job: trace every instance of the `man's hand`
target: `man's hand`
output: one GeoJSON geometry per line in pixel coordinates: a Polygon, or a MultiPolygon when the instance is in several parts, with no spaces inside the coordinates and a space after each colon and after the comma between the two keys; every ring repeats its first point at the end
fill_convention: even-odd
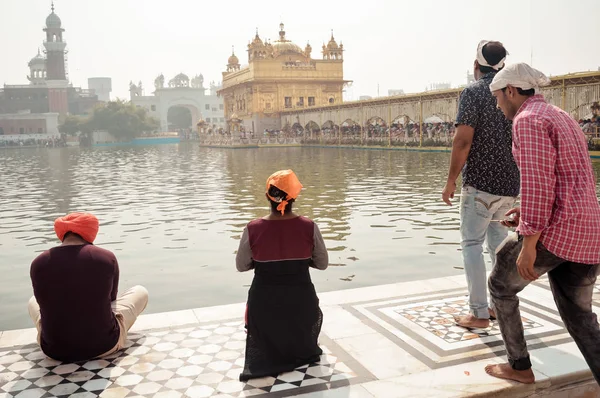
{"type": "Polygon", "coordinates": [[[514,214],[514,216],[510,219],[504,220],[500,223],[506,227],[512,227],[510,228],[516,227],[519,225],[520,219],[520,207],[515,207],[507,212],[504,216],[509,217],[514,214]]]}
{"type": "Polygon", "coordinates": [[[534,271],[534,265],[537,255],[537,250],[535,246],[531,247],[527,247],[524,245],[521,250],[521,251],[517,260],[517,268],[520,276],[524,279],[529,281],[533,281],[539,278],[538,274],[534,271]]]}
{"type": "Polygon", "coordinates": [[[442,198],[445,203],[449,205],[453,205],[452,204],[450,200],[454,198],[454,196],[456,188],[456,184],[455,182],[447,181],[447,182],[442,192],[442,198]]]}

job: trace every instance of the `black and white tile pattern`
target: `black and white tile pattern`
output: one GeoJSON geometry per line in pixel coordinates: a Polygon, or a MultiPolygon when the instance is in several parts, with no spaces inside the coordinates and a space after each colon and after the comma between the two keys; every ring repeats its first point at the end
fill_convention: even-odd
{"type": "MultiPolygon", "coordinates": [[[[468,303],[462,298],[441,300],[424,305],[419,304],[395,310],[398,314],[420,326],[420,327],[447,342],[452,343],[471,340],[489,336],[500,335],[500,331],[497,322],[492,321],[489,328],[481,329],[472,329],[468,330],[464,328],[456,326],[454,317],[469,314],[469,310],[468,303]]],[[[536,328],[542,326],[526,317],[522,317],[523,325],[525,330],[536,328]]]]}
{"type": "Polygon", "coordinates": [[[242,322],[234,321],[134,334],[130,334],[128,348],[105,359],[73,364],[65,364],[49,359],[34,345],[0,350],[0,398],[36,398],[59,397],[85,398],[92,397],[120,398],[129,397],[221,397],[244,397],[266,394],[270,396],[285,396],[350,384],[360,380],[355,370],[361,367],[333,342],[324,336],[321,341],[324,354],[319,363],[299,368],[292,372],[242,383],[237,380],[244,364],[245,333],[242,322]],[[342,362],[340,355],[348,360],[342,362]]]}

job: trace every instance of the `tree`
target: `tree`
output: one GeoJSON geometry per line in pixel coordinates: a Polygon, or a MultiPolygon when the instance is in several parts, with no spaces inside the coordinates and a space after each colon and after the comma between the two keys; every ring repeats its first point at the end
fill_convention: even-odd
{"type": "Polygon", "coordinates": [[[117,139],[126,140],[130,140],[145,132],[149,132],[158,129],[159,123],[156,119],[149,117],[145,108],[137,107],[131,103],[120,100],[105,103],[101,103],[96,106],[88,120],[80,124],[81,131],[89,132],[98,130],[107,131],[117,139]]]}
{"type": "Polygon", "coordinates": [[[58,128],[60,133],[66,134],[72,136],[76,135],[77,133],[81,131],[81,126],[84,121],[80,117],[72,115],[67,115],[63,122],[58,128]]]}
{"type": "Polygon", "coordinates": [[[170,125],[174,128],[178,129],[182,129],[189,128],[192,124],[192,115],[190,110],[184,107],[180,106],[175,106],[168,109],[167,119],[170,125]]]}

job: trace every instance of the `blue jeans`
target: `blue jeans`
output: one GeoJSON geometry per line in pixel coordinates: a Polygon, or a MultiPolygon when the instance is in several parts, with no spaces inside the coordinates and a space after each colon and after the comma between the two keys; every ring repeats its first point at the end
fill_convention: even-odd
{"type": "Polygon", "coordinates": [[[496,262],[496,249],[507,236],[509,230],[498,222],[489,222],[493,220],[505,218],[505,213],[513,207],[516,201],[516,197],[509,197],[493,195],[476,189],[470,186],[464,186],[461,195],[460,213],[461,221],[460,229],[461,235],[461,245],[465,271],[468,287],[470,312],[476,317],[482,319],[489,319],[486,267],[483,252],[483,244],[487,240],[487,249],[492,259],[492,269],[496,262]]]}

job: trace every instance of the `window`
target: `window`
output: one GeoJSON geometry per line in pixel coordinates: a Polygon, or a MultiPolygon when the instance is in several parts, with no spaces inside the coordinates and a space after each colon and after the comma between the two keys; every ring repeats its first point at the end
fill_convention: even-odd
{"type": "Polygon", "coordinates": [[[205,106],[205,110],[210,110],[210,104],[206,104],[205,106]]]}
{"type": "Polygon", "coordinates": [[[331,105],[332,104],[334,103],[334,98],[332,97],[330,97],[328,101],[331,105]]]}
{"type": "Polygon", "coordinates": [[[298,106],[303,107],[304,107],[304,97],[299,97],[298,106]]]}
{"type": "Polygon", "coordinates": [[[222,110],[224,109],[224,105],[223,104],[219,104],[219,109],[222,110]]]}
{"type": "Polygon", "coordinates": [[[224,118],[220,118],[220,122],[223,123],[225,122],[225,119],[224,118]]]}
{"type": "Polygon", "coordinates": [[[308,97],[308,106],[315,106],[315,97],[308,97]]]}
{"type": "Polygon", "coordinates": [[[156,106],[155,105],[151,105],[151,111],[156,111],[156,106]]]}
{"type": "Polygon", "coordinates": [[[285,97],[285,105],[284,103],[285,108],[291,108],[292,106],[292,98],[290,97],[285,97]]]}
{"type": "Polygon", "coordinates": [[[212,109],[213,112],[216,112],[217,110],[216,106],[215,108],[214,106],[212,109]]]}
{"type": "Polygon", "coordinates": [[[4,135],[4,131],[3,127],[0,127],[0,135],[4,135]]]}
{"type": "Polygon", "coordinates": [[[211,118],[206,118],[206,122],[209,123],[211,122],[211,118]]]}
{"type": "Polygon", "coordinates": [[[39,134],[43,133],[43,129],[42,128],[38,128],[38,132],[39,134]]]}
{"type": "Polygon", "coordinates": [[[20,129],[19,127],[19,132],[20,134],[24,134],[25,132],[25,130],[22,126],[20,129]]]}

